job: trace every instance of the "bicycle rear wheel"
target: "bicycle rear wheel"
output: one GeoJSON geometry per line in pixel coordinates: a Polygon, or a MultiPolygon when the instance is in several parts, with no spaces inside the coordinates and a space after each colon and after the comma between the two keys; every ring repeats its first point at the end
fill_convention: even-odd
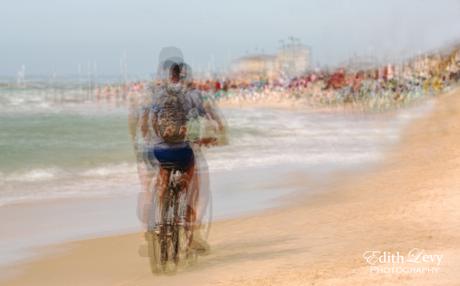
{"type": "Polygon", "coordinates": [[[148,243],[148,250],[150,261],[151,271],[154,273],[164,272],[162,273],[171,273],[176,271],[175,260],[176,253],[175,248],[175,237],[177,236],[175,233],[175,228],[173,224],[174,195],[169,189],[163,197],[163,201],[161,204],[159,196],[154,196],[152,204],[152,208],[149,213],[148,231],[146,234],[146,239],[148,243]]]}

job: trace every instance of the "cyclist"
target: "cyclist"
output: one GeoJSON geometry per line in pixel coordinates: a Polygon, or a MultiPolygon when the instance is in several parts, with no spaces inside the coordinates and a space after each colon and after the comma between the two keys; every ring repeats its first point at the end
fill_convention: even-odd
{"type": "MultiPolygon", "coordinates": [[[[191,117],[205,116],[203,105],[195,100],[189,95],[189,91],[187,87],[181,79],[181,71],[184,65],[173,60],[168,60],[163,63],[163,72],[168,71],[168,76],[167,80],[157,85],[153,92],[151,107],[148,114],[144,114],[143,126],[140,128],[147,137],[149,129],[148,124],[150,121],[155,138],[154,147],[149,149],[147,154],[149,161],[159,162],[159,170],[155,186],[156,192],[155,194],[158,199],[160,209],[163,209],[164,196],[168,190],[168,186],[171,173],[171,167],[180,168],[183,172],[180,184],[183,189],[189,191],[190,182],[195,175],[195,156],[191,144],[187,139],[187,124],[191,117]]],[[[185,219],[190,226],[194,229],[196,217],[195,202],[192,198],[187,204],[187,211],[185,219]]],[[[198,248],[203,248],[203,243],[198,234],[194,239],[199,241],[192,244],[198,248]]],[[[194,197],[192,194],[187,197],[194,197]]]]}
{"type": "Polygon", "coordinates": [[[151,194],[155,195],[160,203],[160,207],[169,184],[170,170],[167,166],[172,164],[184,171],[182,185],[189,193],[188,196],[186,220],[194,230],[193,239],[190,247],[202,253],[210,248],[199,233],[201,221],[208,203],[209,194],[207,165],[200,151],[200,146],[217,142],[208,138],[202,138],[198,126],[198,133],[191,137],[192,129],[191,122],[200,122],[200,117],[217,123],[219,131],[224,131],[223,122],[210,101],[205,99],[199,90],[195,88],[191,76],[191,68],[183,62],[182,53],[177,48],[169,47],[163,49],[160,53],[160,62],[157,74],[160,79],[148,88],[150,93],[148,107],[143,111],[140,128],[144,137],[149,139],[152,147],[147,147],[146,160],[160,166],[155,184],[156,193],[147,193],[141,202],[141,212],[147,217],[152,217],[155,206],[151,205],[152,199],[151,194]]]}
{"type": "Polygon", "coordinates": [[[210,198],[208,166],[202,151],[202,146],[223,145],[227,143],[227,139],[225,136],[225,125],[222,117],[211,98],[198,89],[192,79],[192,74],[191,69],[188,65],[184,64],[182,70],[182,76],[187,83],[188,90],[187,95],[195,106],[200,106],[200,117],[192,116],[188,126],[188,138],[192,145],[195,157],[195,163],[194,176],[191,182],[189,198],[189,215],[194,223],[193,241],[190,246],[201,254],[206,254],[209,250],[209,245],[201,234],[203,218],[206,213],[210,198]],[[209,126],[203,130],[202,125],[213,125],[215,130],[214,134],[209,134],[209,126]]]}

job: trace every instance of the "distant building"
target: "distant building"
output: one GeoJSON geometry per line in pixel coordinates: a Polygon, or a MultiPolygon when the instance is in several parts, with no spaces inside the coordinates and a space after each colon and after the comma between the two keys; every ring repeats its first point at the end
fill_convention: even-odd
{"type": "Polygon", "coordinates": [[[231,77],[236,78],[250,80],[269,79],[273,79],[281,77],[286,77],[290,78],[304,74],[310,67],[310,61],[311,53],[309,48],[293,38],[291,38],[291,42],[287,44],[282,43],[281,47],[275,55],[261,54],[252,55],[239,58],[233,61],[230,68],[230,73],[231,77]]]}
{"type": "Polygon", "coordinates": [[[305,73],[309,69],[311,65],[311,53],[310,48],[302,44],[301,44],[300,40],[290,36],[289,43],[285,44],[284,41],[280,41],[281,43],[281,48],[277,54],[277,65],[279,72],[288,77],[293,77],[298,76],[305,73]]]}
{"type": "Polygon", "coordinates": [[[264,78],[268,79],[272,79],[278,76],[278,73],[276,65],[276,56],[259,54],[260,55],[255,55],[242,57],[234,61],[231,66],[231,72],[232,77],[240,78],[250,80],[258,80],[264,78]]]}

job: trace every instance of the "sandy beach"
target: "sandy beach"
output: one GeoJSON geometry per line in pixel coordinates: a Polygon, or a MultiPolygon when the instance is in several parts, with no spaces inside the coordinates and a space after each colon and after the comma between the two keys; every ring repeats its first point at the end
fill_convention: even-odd
{"type": "Polygon", "coordinates": [[[49,247],[43,251],[52,253],[40,259],[12,266],[10,280],[0,281],[1,285],[246,285],[460,285],[460,247],[460,194],[457,190],[460,186],[460,90],[456,89],[437,98],[435,109],[431,114],[412,123],[404,132],[401,142],[387,153],[385,161],[377,167],[361,172],[339,174],[336,179],[325,184],[318,184],[306,174],[298,173],[286,177],[286,184],[324,190],[310,195],[291,195],[285,199],[290,202],[288,206],[265,211],[261,214],[226,220],[214,223],[209,241],[212,248],[211,254],[200,258],[196,264],[174,275],[154,275],[150,273],[148,259],[139,255],[138,249],[144,242],[142,233],[99,238],[49,247]],[[368,262],[365,258],[368,251],[376,253],[398,253],[406,257],[417,253],[418,261],[398,261],[368,262]],[[418,268],[431,269],[424,273],[377,273],[396,265],[405,269],[418,268]],[[435,256],[443,258],[439,261],[429,260],[435,256]]]}

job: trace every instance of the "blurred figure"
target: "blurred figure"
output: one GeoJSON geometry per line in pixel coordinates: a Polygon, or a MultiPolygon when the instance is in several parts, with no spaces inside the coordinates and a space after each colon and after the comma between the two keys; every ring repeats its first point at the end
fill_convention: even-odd
{"type": "Polygon", "coordinates": [[[159,67],[157,71],[157,80],[150,86],[148,95],[137,120],[143,140],[143,154],[140,165],[149,167],[153,172],[146,172],[146,176],[140,174],[143,185],[143,192],[139,197],[139,217],[146,224],[149,231],[153,230],[158,226],[158,221],[151,220],[157,206],[153,203],[155,199],[161,204],[168,187],[171,171],[167,166],[173,165],[184,171],[181,183],[183,189],[187,190],[187,207],[186,220],[193,228],[193,240],[190,247],[202,253],[206,252],[209,247],[200,232],[203,216],[209,204],[209,194],[207,165],[200,151],[200,146],[204,145],[208,146],[217,144],[217,138],[204,138],[201,129],[202,122],[213,121],[219,131],[225,131],[224,125],[217,112],[212,108],[210,103],[206,104],[201,93],[196,89],[191,78],[191,68],[183,62],[182,53],[177,48],[170,47],[162,49],[160,53],[159,67]]]}
{"type": "Polygon", "coordinates": [[[206,222],[204,219],[207,209],[211,207],[211,193],[209,187],[209,173],[207,163],[202,151],[202,147],[209,147],[217,145],[224,145],[228,143],[225,124],[223,118],[211,97],[204,94],[197,86],[193,80],[191,67],[183,63],[182,74],[182,78],[187,84],[187,95],[193,103],[193,105],[202,108],[202,110],[195,110],[191,112],[199,112],[200,117],[193,114],[189,114],[187,140],[192,143],[192,147],[195,155],[195,170],[190,191],[190,205],[195,206],[190,210],[193,210],[192,216],[195,223],[195,228],[193,238],[192,247],[197,250],[203,253],[210,249],[205,240],[209,230],[210,216],[206,222]]]}

